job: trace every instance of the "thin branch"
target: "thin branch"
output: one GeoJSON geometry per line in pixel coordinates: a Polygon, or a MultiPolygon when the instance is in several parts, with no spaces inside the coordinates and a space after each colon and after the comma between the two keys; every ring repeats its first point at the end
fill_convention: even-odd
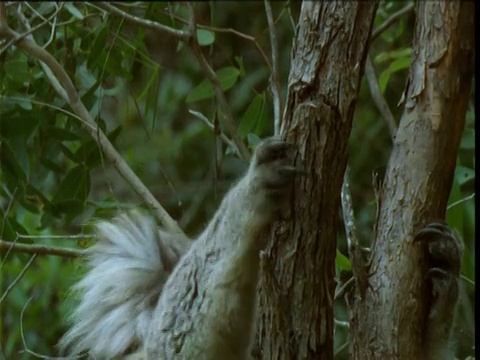
{"type": "MultiPolygon", "coordinates": [[[[4,189],[6,193],[9,197],[7,205],[6,210],[4,211],[2,224],[0,228],[0,234],[3,234],[6,223],[6,220],[11,209],[11,207],[14,201],[16,192],[17,192],[18,188],[15,188],[12,195],[4,186],[4,189]]],[[[1,263],[0,264],[0,269],[2,268],[5,262],[6,262],[9,255],[10,251],[7,251],[3,258],[1,263]]]]}
{"type": "Polygon", "coordinates": [[[276,35],[275,26],[271,9],[270,0],[264,0],[265,8],[269,29],[271,49],[272,67],[271,75],[270,80],[270,86],[272,94],[273,101],[274,119],[274,134],[277,135],[279,134],[280,124],[282,112],[281,93],[279,73],[278,64],[278,45],[276,35]]]}
{"type": "MultiPolygon", "coordinates": [[[[50,360],[55,359],[59,359],[66,360],[67,358],[63,357],[52,357],[40,354],[33,351],[28,348],[25,337],[24,333],[23,324],[23,319],[24,313],[26,309],[33,298],[34,296],[33,294],[27,301],[23,307],[20,314],[20,332],[23,346],[25,351],[31,355],[32,355],[38,358],[50,360]]],[[[78,356],[70,357],[68,359],[78,359],[84,356],[78,356]]]]}
{"type": "Polygon", "coordinates": [[[339,326],[340,327],[347,328],[347,330],[350,326],[350,325],[348,321],[344,321],[338,320],[334,318],[334,322],[335,326],[339,326]]]}
{"type": "Polygon", "coordinates": [[[224,119],[223,123],[228,133],[238,148],[242,158],[246,160],[250,159],[250,154],[242,140],[241,140],[237,131],[230,106],[229,106],[217,75],[208,62],[203,54],[196,35],[196,26],[194,10],[192,4],[188,3],[190,11],[189,24],[189,30],[191,37],[189,43],[205,75],[213,86],[216,97],[224,119]]]}
{"type": "Polygon", "coordinates": [[[30,55],[36,58],[47,65],[51,72],[46,74],[52,84],[59,83],[63,92],[59,88],[55,87],[58,92],[68,103],[75,113],[89,125],[84,127],[95,140],[106,156],[113,164],[122,177],[126,180],[143,200],[152,208],[155,215],[168,231],[175,233],[183,233],[174,220],[170,216],[151,193],[116,150],[103,132],[98,126],[81,100],[70,78],[62,67],[53,56],[44,49],[36,44],[33,40],[26,38],[17,40],[19,35],[10,28],[6,21],[6,10],[4,4],[0,2],[0,34],[9,40],[14,39],[17,41],[17,46],[30,55]]]}
{"type": "Polygon", "coordinates": [[[462,274],[461,273],[460,278],[463,280],[467,283],[475,288],[475,281],[473,281],[464,275],[462,274]]]}
{"type": "Polygon", "coordinates": [[[82,256],[85,252],[84,250],[80,250],[68,248],[49,246],[41,244],[28,244],[18,243],[0,240],[0,252],[9,251],[11,250],[14,251],[25,253],[41,255],[55,255],[65,257],[69,257],[73,258],[82,256]]]}
{"type": "MultiPolygon", "coordinates": [[[[202,113],[193,110],[189,110],[189,114],[190,113],[199,119],[204,123],[213,131],[215,131],[215,127],[213,123],[208,120],[202,113]]],[[[233,142],[222,132],[220,132],[219,136],[228,146],[232,148],[235,153],[240,157],[241,157],[240,153],[237,147],[234,142],[233,142]]]]}
{"type": "Polygon", "coordinates": [[[355,280],[353,276],[346,281],[346,282],[342,284],[338,284],[335,290],[334,299],[335,300],[339,298],[340,296],[344,294],[346,290],[354,281],[355,280]]]}
{"type": "Polygon", "coordinates": [[[8,295],[14,287],[23,276],[31,265],[37,256],[39,254],[33,254],[27,263],[22,270],[18,275],[8,287],[0,299],[0,305],[3,301],[8,295]]]}
{"type": "Polygon", "coordinates": [[[188,24],[188,32],[172,29],[154,21],[143,19],[129,14],[106,3],[92,3],[92,6],[98,6],[112,14],[124,17],[127,20],[138,25],[169,34],[183,41],[190,46],[200,65],[203,72],[212,85],[220,108],[224,119],[223,123],[226,129],[238,148],[242,158],[246,159],[250,159],[250,153],[245,145],[238,135],[232,113],[220,84],[218,77],[204,56],[196,36],[196,24],[194,12],[192,4],[187,3],[190,13],[188,24]]]}
{"type": "Polygon", "coordinates": [[[27,235],[19,234],[17,231],[16,236],[16,238],[19,239],[68,239],[75,240],[89,238],[94,238],[96,234],[85,234],[63,235],[27,235]]]}
{"type": "MultiPolygon", "coordinates": [[[[344,176],[341,193],[341,198],[342,210],[346,236],[348,245],[348,252],[352,270],[353,278],[361,298],[364,296],[368,283],[368,278],[367,269],[364,257],[362,253],[362,249],[360,248],[356,230],[354,214],[349,184],[350,168],[347,163],[347,165],[344,176]]],[[[343,291],[341,288],[339,291],[343,291]]]]}
{"type": "Polygon", "coordinates": [[[376,29],[372,32],[371,41],[372,42],[384,31],[389,27],[392,25],[397,21],[404,15],[409,12],[413,10],[415,6],[415,4],[413,1],[402,9],[395,13],[384,22],[376,29]]]}
{"type": "MultiPolygon", "coordinates": [[[[197,22],[197,28],[208,30],[213,32],[222,33],[230,33],[243,39],[253,42],[256,48],[264,60],[271,73],[272,71],[272,66],[267,56],[254,36],[248,35],[237,30],[232,28],[221,28],[207,25],[199,24],[197,22]]],[[[188,21],[174,14],[168,13],[166,11],[162,11],[159,13],[165,14],[171,17],[176,20],[181,22],[188,25],[188,21]]]]}
{"type": "Polygon", "coordinates": [[[191,35],[187,32],[169,27],[154,21],[144,19],[130,14],[113,6],[106,2],[95,2],[91,4],[93,5],[107,11],[107,12],[124,18],[128,21],[159,32],[175,37],[178,39],[188,43],[191,35]]]}
{"type": "Polygon", "coordinates": [[[47,19],[33,28],[32,29],[29,25],[28,27],[28,31],[19,35],[15,38],[10,40],[1,50],[0,48],[0,56],[9,48],[16,42],[30,35],[34,32],[50,22],[51,20],[52,19],[56,17],[59,11],[63,8],[63,4],[60,4],[57,8],[55,12],[47,19]]]}
{"type": "Polygon", "coordinates": [[[354,246],[358,246],[358,241],[353,208],[349,183],[350,167],[347,165],[344,176],[341,193],[341,198],[342,210],[346,235],[350,259],[353,259],[352,254],[350,254],[351,251],[354,246]]]}
{"type": "Polygon", "coordinates": [[[370,92],[373,100],[378,110],[386,122],[393,142],[397,132],[397,125],[394,117],[384,97],[383,96],[378,83],[373,64],[370,54],[367,54],[365,66],[365,75],[369,84],[370,92]]]}
{"type": "Polygon", "coordinates": [[[472,195],[466,196],[466,197],[455,202],[447,206],[447,210],[451,209],[452,208],[461,204],[462,203],[474,198],[475,197],[475,193],[470,194],[472,195]]]}

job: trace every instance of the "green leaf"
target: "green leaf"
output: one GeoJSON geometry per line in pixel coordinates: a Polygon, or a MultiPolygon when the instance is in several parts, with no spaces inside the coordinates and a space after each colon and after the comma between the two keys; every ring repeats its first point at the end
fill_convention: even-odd
{"type": "Polygon", "coordinates": [[[75,141],[80,140],[80,138],[77,134],[70,131],[66,129],[52,126],[48,126],[45,130],[49,137],[52,138],[56,139],[60,141],[75,141]]]}
{"type": "Polygon", "coordinates": [[[123,83],[118,84],[118,85],[108,89],[104,89],[103,91],[105,95],[110,96],[116,96],[121,94],[124,89],[125,88],[123,83]]]}
{"type": "Polygon", "coordinates": [[[466,150],[471,150],[475,149],[475,131],[472,129],[465,129],[463,136],[461,141],[460,148],[466,150]]]}
{"type": "Polygon", "coordinates": [[[345,256],[337,249],[335,261],[336,266],[340,269],[342,270],[349,271],[351,270],[351,263],[349,259],[345,256]]]}
{"type": "Polygon", "coordinates": [[[378,80],[381,91],[383,94],[385,91],[391,76],[394,73],[409,67],[410,65],[410,61],[411,61],[410,57],[402,57],[404,58],[399,58],[395,60],[391,63],[387,69],[382,72],[378,80]]]}
{"type": "Polygon", "coordinates": [[[412,53],[412,49],[411,47],[407,47],[399,50],[395,50],[382,52],[376,56],[375,55],[374,62],[375,64],[379,64],[393,60],[406,57],[410,58],[412,53]]]}
{"type": "Polygon", "coordinates": [[[212,32],[207,30],[201,29],[197,29],[197,36],[198,42],[200,46],[206,46],[211,44],[214,43],[215,39],[215,33],[212,32]]]}
{"type": "Polygon", "coordinates": [[[380,89],[383,95],[384,92],[385,93],[386,88],[388,84],[388,82],[390,78],[390,71],[388,68],[382,72],[379,77],[378,81],[380,89]]]}
{"type": "Polygon", "coordinates": [[[245,112],[243,117],[238,127],[238,133],[243,140],[247,135],[249,133],[253,130],[258,121],[260,117],[264,106],[265,98],[263,93],[255,96],[255,97],[245,112]]]}
{"type": "Polygon", "coordinates": [[[68,224],[69,223],[78,215],[83,212],[83,211],[85,207],[85,203],[82,201],[75,199],[69,199],[65,200],[62,200],[55,203],[55,206],[57,210],[58,211],[65,214],[65,220],[68,224]]]}
{"type": "Polygon", "coordinates": [[[221,86],[224,91],[229,89],[233,86],[234,86],[238,79],[240,73],[238,68],[232,67],[226,67],[217,71],[217,75],[220,81],[221,86]]]}
{"type": "Polygon", "coordinates": [[[76,166],[68,172],[68,173],[59,185],[57,190],[53,196],[52,203],[56,206],[66,200],[79,200],[84,203],[88,195],[90,188],[90,178],[89,174],[88,169],[82,166],[76,166]]]}
{"type": "Polygon", "coordinates": [[[241,56],[235,56],[235,60],[238,65],[240,73],[240,77],[241,77],[245,76],[245,69],[243,59],[241,56]]]}
{"type": "Polygon", "coordinates": [[[459,185],[461,186],[470,181],[474,179],[475,179],[475,171],[472,169],[459,165],[458,165],[455,170],[455,178],[459,185]]]}
{"type": "Polygon", "coordinates": [[[2,171],[6,173],[12,177],[22,181],[26,182],[27,179],[28,163],[22,165],[19,161],[17,154],[24,149],[20,149],[16,147],[12,147],[13,145],[6,141],[2,141],[2,151],[0,151],[0,162],[2,171]]]}
{"type": "Polygon", "coordinates": [[[247,136],[247,140],[250,148],[254,148],[262,141],[260,137],[259,138],[256,134],[250,133],[247,136]]]}
{"type": "Polygon", "coordinates": [[[73,3],[69,2],[65,2],[64,4],[66,9],[75,17],[78,19],[83,20],[84,18],[83,14],[77,9],[73,3]]]}
{"type": "Polygon", "coordinates": [[[401,57],[403,58],[399,58],[392,62],[389,67],[391,73],[393,73],[410,67],[411,58],[409,57],[401,57]]]}
{"type": "Polygon", "coordinates": [[[30,77],[30,73],[28,64],[26,59],[21,59],[15,60],[6,61],[4,65],[5,72],[7,77],[13,80],[17,83],[23,84],[24,82],[29,83],[31,78],[30,77]]]}
{"type": "MultiPolygon", "coordinates": [[[[188,103],[208,99],[214,97],[214,91],[213,87],[211,83],[208,79],[206,79],[193,89],[187,97],[186,102],[188,103]]],[[[229,89],[235,84],[238,79],[239,75],[239,70],[234,67],[226,67],[221,69],[216,72],[217,76],[219,79],[221,87],[224,91],[229,89]]]]}
{"type": "Polygon", "coordinates": [[[97,80],[87,67],[86,64],[83,64],[78,67],[77,66],[76,76],[77,82],[79,85],[79,89],[86,90],[84,89],[89,89],[96,85],[97,84],[97,80]]]}
{"type": "MultiPolygon", "coordinates": [[[[33,96],[31,95],[20,95],[16,96],[3,96],[1,97],[1,101],[0,108],[4,111],[11,110],[11,108],[12,104],[13,106],[17,105],[23,109],[27,110],[28,111],[32,110],[32,104],[30,100],[33,96]]],[[[0,117],[1,118],[4,116],[0,117]]]]}

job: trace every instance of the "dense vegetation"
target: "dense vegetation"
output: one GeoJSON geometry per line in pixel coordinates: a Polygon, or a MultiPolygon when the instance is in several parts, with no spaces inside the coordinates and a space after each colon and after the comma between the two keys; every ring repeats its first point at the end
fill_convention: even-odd
{"type": "MultiPolygon", "coordinates": [[[[220,131],[231,138],[222,107],[200,59],[190,45],[145,26],[126,20],[109,9],[92,3],[6,3],[2,17],[13,31],[33,39],[58,61],[72,80],[83,103],[101,130],[106,134],[121,156],[187,234],[194,236],[210,218],[223,194],[246,167],[246,163],[220,138],[220,131]]],[[[39,354],[54,355],[56,342],[66,329],[65,318],[75,299],[66,291],[81,274],[80,262],[72,251],[50,256],[51,248],[80,250],[91,244],[91,224],[97,218],[111,217],[120,210],[144,204],[144,200],[137,195],[99,148],[95,138],[52,85],[51,75],[39,61],[2,36],[0,48],[0,239],[25,245],[38,254],[2,249],[1,282],[0,358],[28,357],[26,348],[39,354]],[[48,246],[44,252],[30,246],[40,244],[48,246]]],[[[238,137],[251,149],[262,137],[272,135],[274,111],[270,87],[273,62],[270,47],[272,28],[268,25],[263,2],[212,2],[195,4],[198,42],[209,65],[215,71],[234,119],[238,137]]],[[[372,234],[376,208],[373,177],[382,177],[392,144],[389,125],[373,100],[367,74],[363,81],[349,145],[352,194],[360,242],[367,247],[372,234]]],[[[461,309],[458,322],[459,356],[464,357],[472,353],[474,330],[474,209],[475,155],[474,106],[473,101],[467,117],[446,221],[464,238],[466,248],[462,272],[461,309]]],[[[411,41],[413,33],[413,6],[405,2],[386,1],[381,3],[377,13],[370,53],[380,91],[397,122],[403,110],[396,106],[401,97],[411,59],[411,41]],[[385,22],[401,9],[407,9],[387,27],[385,22]]],[[[278,85],[285,100],[291,48],[300,2],[273,2],[278,69],[278,85]]],[[[115,5],[144,19],[150,19],[175,29],[185,29],[189,26],[187,6],[177,3],[125,3],[115,5]]],[[[340,297],[336,304],[337,327],[335,345],[339,355],[344,355],[348,331],[343,325],[348,319],[345,303],[340,297]]],[[[338,229],[339,235],[337,263],[339,280],[349,279],[349,265],[343,227],[338,229]]]]}

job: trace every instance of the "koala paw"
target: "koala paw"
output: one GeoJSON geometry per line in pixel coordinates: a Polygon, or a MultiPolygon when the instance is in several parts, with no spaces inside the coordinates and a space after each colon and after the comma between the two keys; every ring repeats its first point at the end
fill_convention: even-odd
{"type": "Polygon", "coordinates": [[[461,241],[455,234],[446,224],[433,222],[429,224],[418,232],[415,236],[414,242],[425,242],[426,246],[429,265],[430,269],[427,273],[434,272],[438,274],[447,272],[457,276],[459,275],[461,263],[463,248],[461,241]]]}
{"type": "Polygon", "coordinates": [[[253,180],[254,192],[263,194],[262,200],[268,205],[279,205],[285,202],[288,197],[295,176],[302,174],[303,171],[294,167],[291,154],[294,146],[276,138],[268,138],[259,144],[255,151],[253,160],[250,169],[251,177],[253,180]]]}
{"type": "Polygon", "coordinates": [[[425,275],[425,280],[428,281],[431,297],[431,303],[429,315],[430,320],[444,324],[443,317],[453,313],[459,294],[458,283],[463,249],[461,241],[447,225],[442,223],[431,223],[422,229],[415,235],[414,242],[422,242],[426,244],[427,261],[429,268],[425,275]]]}

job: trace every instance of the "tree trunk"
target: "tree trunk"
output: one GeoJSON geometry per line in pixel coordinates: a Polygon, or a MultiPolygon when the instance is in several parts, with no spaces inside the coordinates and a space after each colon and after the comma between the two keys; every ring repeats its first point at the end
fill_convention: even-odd
{"type": "Polygon", "coordinates": [[[410,75],[404,94],[405,107],[380,193],[375,239],[373,243],[368,271],[368,286],[362,295],[358,289],[351,301],[352,310],[350,351],[353,359],[423,359],[422,346],[422,326],[425,322],[428,295],[422,284],[426,266],[422,254],[421,247],[412,245],[413,235],[423,226],[430,221],[444,218],[454,173],[456,158],[464,124],[473,71],[474,31],[473,22],[474,2],[440,2],[418,1],[417,6],[417,15],[410,75]]]}
{"type": "Polygon", "coordinates": [[[280,222],[273,232],[273,242],[263,255],[259,302],[261,308],[259,330],[259,340],[262,359],[333,359],[333,306],[337,224],[340,194],[347,156],[346,150],[369,42],[372,25],[378,2],[316,2],[304,1],[301,9],[297,36],[293,47],[288,95],[281,130],[282,136],[292,143],[297,144],[299,161],[308,174],[297,181],[288,222],[280,222]]]}

